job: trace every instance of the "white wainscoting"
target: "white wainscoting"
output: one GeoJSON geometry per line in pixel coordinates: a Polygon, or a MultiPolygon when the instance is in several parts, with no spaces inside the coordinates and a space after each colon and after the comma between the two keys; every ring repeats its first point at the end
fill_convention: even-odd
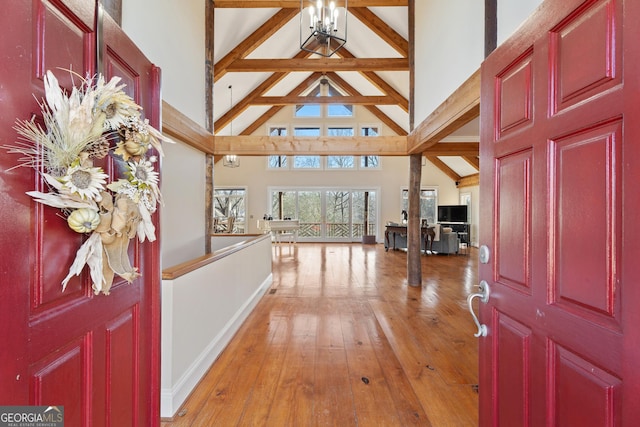
{"type": "Polygon", "coordinates": [[[162,279],[162,341],[161,384],[161,417],[168,418],[174,415],[228,343],[272,283],[272,246],[270,236],[256,236],[244,244],[240,243],[214,252],[210,257],[199,259],[200,267],[169,280],[162,279]]]}

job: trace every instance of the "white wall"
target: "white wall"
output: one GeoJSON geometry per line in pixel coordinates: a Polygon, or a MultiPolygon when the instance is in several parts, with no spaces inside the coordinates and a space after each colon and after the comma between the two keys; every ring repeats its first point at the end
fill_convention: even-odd
{"type": "Polygon", "coordinates": [[[123,0],[122,5],[122,28],[127,34],[154,64],[162,69],[162,98],[201,126],[205,124],[205,0],[123,0]]]}
{"type": "MultiPolygon", "coordinates": [[[[124,0],[122,4],[122,28],[152,62],[162,69],[162,98],[197,123],[204,127],[205,109],[205,69],[204,65],[205,51],[205,2],[201,0],[124,0]]],[[[162,263],[163,269],[204,254],[205,243],[204,239],[205,155],[183,144],[164,144],[165,156],[162,161],[162,182],[161,186],[164,202],[161,212],[161,225],[162,263]]]]}
{"type": "Polygon", "coordinates": [[[163,148],[165,152],[165,156],[162,161],[162,175],[161,190],[164,202],[161,211],[161,244],[162,268],[167,268],[205,254],[205,197],[206,163],[205,154],[179,141],[174,144],[165,144],[163,148]]]}
{"type": "Polygon", "coordinates": [[[478,69],[483,58],[484,52],[484,1],[472,0],[426,0],[415,2],[415,111],[414,124],[418,125],[445,100],[470,76],[478,69]]]}
{"type": "Polygon", "coordinates": [[[162,281],[162,333],[161,394],[161,417],[172,417],[240,327],[272,282],[271,266],[272,244],[270,238],[259,236],[253,244],[175,279],[162,281]]]}
{"type": "Polygon", "coordinates": [[[497,19],[498,23],[497,40],[498,45],[504,42],[508,37],[514,33],[517,29],[535,10],[542,2],[542,0],[520,0],[516,1],[510,0],[498,0],[497,7],[497,19]]]}

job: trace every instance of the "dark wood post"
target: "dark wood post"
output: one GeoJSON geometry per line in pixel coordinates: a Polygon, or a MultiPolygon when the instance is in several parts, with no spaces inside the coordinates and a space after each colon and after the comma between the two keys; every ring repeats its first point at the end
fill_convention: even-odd
{"type": "Polygon", "coordinates": [[[497,0],[485,0],[485,39],[484,52],[485,58],[492,52],[496,49],[497,41],[497,0]]]}
{"type": "MultiPolygon", "coordinates": [[[[213,134],[214,130],[213,92],[214,74],[214,4],[212,0],[205,0],[205,105],[205,123],[207,131],[213,134]]],[[[207,153],[206,158],[205,209],[205,253],[208,254],[212,252],[211,243],[211,234],[213,230],[214,203],[213,198],[214,178],[213,173],[215,160],[213,155],[207,153]]]]}
{"type": "Polygon", "coordinates": [[[420,203],[421,174],[422,166],[422,155],[420,153],[410,155],[410,174],[408,194],[408,200],[409,208],[407,226],[407,269],[408,285],[418,287],[422,287],[421,260],[421,244],[420,203]]]}

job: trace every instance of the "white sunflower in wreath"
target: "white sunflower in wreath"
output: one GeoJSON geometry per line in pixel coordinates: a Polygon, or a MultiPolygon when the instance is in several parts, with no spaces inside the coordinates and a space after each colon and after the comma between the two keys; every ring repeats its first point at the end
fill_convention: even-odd
{"type": "Polygon", "coordinates": [[[32,191],[26,193],[36,201],[60,209],[71,229],[89,236],[76,253],[76,257],[62,283],[63,290],[73,275],[80,275],[86,264],[89,268],[94,292],[108,294],[115,274],[130,282],[140,275],[130,263],[127,251],[129,240],[137,236],[140,241],[155,241],[155,229],[151,217],[161,199],[159,188],[159,174],[154,168],[155,156],[147,157],[147,153],[153,148],[162,156],[161,141],[172,142],[141,118],[141,108],[124,91],[119,77],[113,77],[107,82],[102,75],[84,78],[67,96],[50,70],[44,78],[45,98],[40,104],[45,129],[34,121],[18,120],[15,127],[19,137],[15,145],[2,146],[11,153],[22,154],[16,166],[28,166],[40,171],[50,191],[46,192],[32,191]],[[100,167],[93,165],[94,159],[104,158],[112,149],[110,141],[117,138],[113,152],[127,163],[124,177],[107,185],[109,177],[100,167]]]}

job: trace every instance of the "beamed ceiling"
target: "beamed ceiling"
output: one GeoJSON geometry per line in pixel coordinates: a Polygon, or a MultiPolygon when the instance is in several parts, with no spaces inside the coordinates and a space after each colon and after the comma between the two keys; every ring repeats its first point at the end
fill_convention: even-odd
{"type": "Polygon", "coordinates": [[[473,184],[479,169],[477,105],[461,105],[461,113],[446,110],[447,117],[433,117],[418,125],[414,132],[409,133],[409,104],[410,90],[408,0],[348,0],[348,36],[346,45],[330,58],[310,54],[299,48],[300,0],[287,1],[259,0],[246,1],[214,0],[214,74],[213,111],[215,135],[215,154],[261,155],[276,154],[355,154],[403,155],[419,152],[457,182],[473,184]],[[385,127],[395,133],[396,137],[372,138],[275,138],[250,136],[257,130],[265,129],[274,116],[286,106],[331,102],[354,105],[368,110],[385,127]],[[306,96],[324,77],[343,95],[324,98],[306,96]]]}

